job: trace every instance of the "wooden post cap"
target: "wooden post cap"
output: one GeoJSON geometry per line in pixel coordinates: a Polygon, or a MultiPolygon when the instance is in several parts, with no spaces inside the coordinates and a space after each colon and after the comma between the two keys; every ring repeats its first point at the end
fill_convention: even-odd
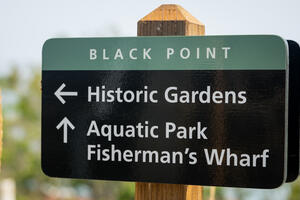
{"type": "Polygon", "coordinates": [[[138,36],[150,36],[173,35],[183,35],[187,36],[198,35],[205,35],[205,25],[195,18],[190,13],[180,6],[175,4],[165,4],[160,6],[138,21],[138,36]]]}

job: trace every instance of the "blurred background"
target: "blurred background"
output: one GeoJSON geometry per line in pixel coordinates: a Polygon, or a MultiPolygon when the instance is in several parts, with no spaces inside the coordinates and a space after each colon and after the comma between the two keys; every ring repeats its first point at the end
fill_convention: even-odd
{"type": "MultiPolygon", "coordinates": [[[[300,0],[228,0],[224,1],[212,0],[159,1],[149,0],[145,1],[137,0],[117,1],[87,0],[83,1],[71,0],[45,0],[41,1],[35,0],[2,0],[0,4],[0,87],[2,91],[2,105],[4,120],[4,130],[2,164],[0,176],[0,200],[97,200],[101,199],[110,200],[129,200],[134,199],[134,183],[124,182],[59,179],[46,177],[41,171],[40,162],[41,118],[41,93],[40,89],[41,73],[41,53],[43,42],[52,37],[99,37],[136,36],[137,21],[163,3],[178,3],[206,25],[206,35],[253,34],[274,34],[300,42],[299,13],[300,0]]],[[[282,185],[279,189],[269,190],[239,189],[230,188],[217,188],[216,200],[300,200],[300,177],[295,183],[282,185]]],[[[204,199],[208,198],[209,188],[205,186],[204,199]]]]}

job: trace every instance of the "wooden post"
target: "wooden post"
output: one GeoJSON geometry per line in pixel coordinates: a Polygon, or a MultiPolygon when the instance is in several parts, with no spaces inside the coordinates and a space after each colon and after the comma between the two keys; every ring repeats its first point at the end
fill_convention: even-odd
{"type": "Polygon", "coordinates": [[[0,171],[1,169],[1,164],[2,150],[2,142],[3,128],[3,119],[2,114],[1,99],[1,88],[0,91],[0,171]]]}
{"type": "MultiPolygon", "coordinates": [[[[167,4],[166,5],[162,5],[140,20],[138,21],[138,25],[137,32],[138,36],[152,36],[183,35],[188,36],[205,35],[205,26],[189,13],[179,5],[167,4]]],[[[135,190],[135,200],[202,200],[202,191],[204,189],[200,186],[183,185],[175,184],[142,183],[136,183],[135,190]]]]}

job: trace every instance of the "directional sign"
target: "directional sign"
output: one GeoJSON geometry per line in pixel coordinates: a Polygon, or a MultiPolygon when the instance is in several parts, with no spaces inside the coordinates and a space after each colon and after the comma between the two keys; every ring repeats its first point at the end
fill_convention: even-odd
{"type": "Polygon", "coordinates": [[[154,182],[184,184],[261,188],[275,188],[285,182],[287,177],[288,99],[289,72],[286,41],[277,36],[263,35],[254,36],[226,36],[98,38],[49,39],[44,45],[42,67],[42,169],[48,175],[54,177],[154,182]]]}

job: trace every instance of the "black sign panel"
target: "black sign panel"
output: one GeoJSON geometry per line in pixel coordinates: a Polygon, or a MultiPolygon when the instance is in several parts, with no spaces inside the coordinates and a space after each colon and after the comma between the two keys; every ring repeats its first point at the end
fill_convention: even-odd
{"type": "Polygon", "coordinates": [[[140,181],[187,184],[266,188],[275,188],[285,181],[285,151],[285,86],[286,76],[285,71],[275,70],[206,71],[113,71],[43,71],[42,168],[48,176],[60,177],[117,180],[140,181]]]}
{"type": "MultiPolygon", "coordinates": [[[[299,147],[297,131],[297,109],[296,88],[289,89],[289,84],[294,84],[295,76],[289,73],[287,43],[282,38],[272,35],[255,36],[162,37],[96,38],[50,39],[43,46],[42,77],[42,167],[45,174],[55,177],[167,183],[197,185],[207,185],[258,188],[275,188],[285,182],[296,178],[299,165],[293,165],[299,158],[299,147]],[[287,174],[287,163],[290,167],[287,174]],[[287,145],[288,139],[292,146],[287,145]]],[[[296,69],[291,60],[292,72],[296,69]]]]}
{"type": "Polygon", "coordinates": [[[297,179],[299,172],[299,150],[300,152],[299,145],[299,116],[300,93],[300,49],[298,44],[294,41],[288,40],[289,54],[289,110],[288,131],[289,129],[288,140],[288,149],[287,182],[291,182],[297,179]]]}

